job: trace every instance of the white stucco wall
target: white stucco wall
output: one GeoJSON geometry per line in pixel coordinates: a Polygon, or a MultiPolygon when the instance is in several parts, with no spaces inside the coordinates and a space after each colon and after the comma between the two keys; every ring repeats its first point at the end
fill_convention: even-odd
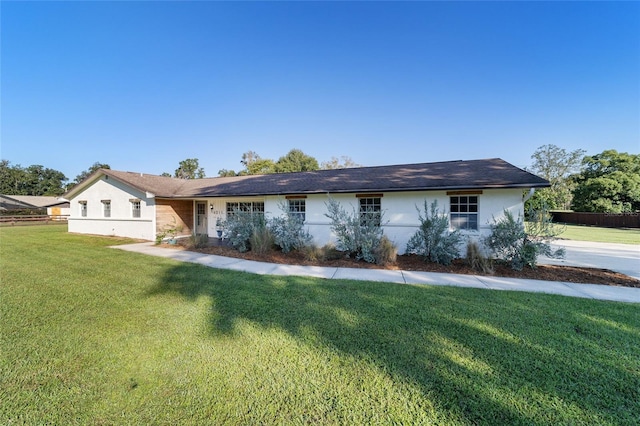
{"type": "MultiPolygon", "coordinates": [[[[423,191],[421,192],[408,192],[384,193],[381,199],[381,207],[383,211],[384,234],[396,245],[400,254],[405,252],[407,242],[416,231],[420,223],[416,206],[424,213],[424,205],[425,199],[429,205],[437,199],[439,211],[449,213],[450,198],[445,191],[423,191]]],[[[499,189],[494,190],[484,190],[482,194],[477,195],[479,204],[478,231],[462,231],[468,239],[476,240],[489,233],[489,225],[493,220],[502,217],[505,209],[510,211],[516,217],[523,214],[523,191],[519,189],[499,189]]],[[[331,231],[329,218],[324,215],[327,211],[326,202],[328,198],[326,194],[306,196],[306,215],[305,226],[313,236],[315,245],[321,246],[336,241],[331,231]]],[[[210,200],[213,210],[209,209],[209,235],[216,236],[215,229],[216,218],[225,219],[227,201],[264,201],[266,218],[283,214],[278,204],[286,201],[285,197],[268,196],[266,197],[254,197],[210,200]]],[[[355,194],[332,194],[333,198],[339,202],[350,213],[359,211],[359,202],[355,194]]]]}
{"type": "Polygon", "coordinates": [[[134,189],[106,176],[102,177],[70,200],[70,216],[68,222],[68,232],[127,237],[148,240],[155,240],[155,201],[143,192],[134,189]],[[132,218],[131,199],[140,199],[140,218],[132,218]],[[111,217],[104,218],[102,200],[111,200],[111,217]],[[87,216],[82,218],[80,201],[87,201],[87,216]]]}

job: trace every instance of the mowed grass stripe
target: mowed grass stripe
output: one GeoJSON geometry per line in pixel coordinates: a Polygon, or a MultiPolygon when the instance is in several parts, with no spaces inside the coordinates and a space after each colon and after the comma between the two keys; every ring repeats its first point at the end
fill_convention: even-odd
{"type": "Polygon", "coordinates": [[[312,423],[325,424],[635,424],[640,417],[640,318],[637,305],[538,294],[316,279],[305,277],[274,277],[219,270],[107,248],[127,240],[66,234],[63,227],[0,228],[1,303],[0,424],[111,424],[115,423],[196,424],[312,423]]]}

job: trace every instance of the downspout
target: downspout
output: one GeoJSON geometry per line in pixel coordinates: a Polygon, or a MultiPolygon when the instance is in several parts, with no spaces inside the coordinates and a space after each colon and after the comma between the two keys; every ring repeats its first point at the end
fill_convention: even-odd
{"type": "Polygon", "coordinates": [[[530,188],[528,193],[523,197],[523,203],[527,201],[533,196],[535,192],[535,188],[530,188]]]}

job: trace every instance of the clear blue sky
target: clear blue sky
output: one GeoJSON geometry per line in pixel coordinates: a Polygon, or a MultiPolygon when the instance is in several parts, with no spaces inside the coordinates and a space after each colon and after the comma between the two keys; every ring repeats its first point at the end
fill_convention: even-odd
{"type": "Polygon", "coordinates": [[[295,147],[321,161],[345,155],[364,166],[499,157],[523,168],[531,164],[531,154],[541,145],[552,143],[568,150],[582,148],[592,155],[607,149],[640,153],[640,2],[378,2],[316,3],[268,2],[261,3],[171,2],[1,2],[1,26],[1,158],[24,167],[36,164],[62,171],[70,180],[95,162],[108,163],[113,169],[151,173],[174,172],[181,160],[197,157],[207,176],[215,176],[220,168],[241,170],[240,157],[248,149],[275,160],[295,147]]]}

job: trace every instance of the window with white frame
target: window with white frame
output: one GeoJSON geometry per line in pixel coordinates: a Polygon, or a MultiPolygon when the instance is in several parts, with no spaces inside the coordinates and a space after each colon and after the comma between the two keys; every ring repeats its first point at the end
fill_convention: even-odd
{"type": "Polygon", "coordinates": [[[246,212],[254,214],[260,214],[264,215],[264,202],[255,201],[253,202],[226,202],[226,208],[227,218],[233,215],[237,212],[246,212]]]}
{"type": "Polygon", "coordinates": [[[381,195],[373,196],[363,196],[357,195],[359,202],[359,206],[360,222],[362,226],[367,226],[370,222],[376,226],[380,226],[381,222],[381,195]]]}
{"type": "Polygon", "coordinates": [[[140,218],[141,216],[141,204],[140,200],[135,199],[131,199],[133,200],[130,200],[131,204],[131,210],[133,219],[134,218],[140,218]]]}
{"type": "Polygon", "coordinates": [[[111,200],[102,200],[103,208],[103,217],[107,218],[111,217],[111,200]]]}
{"type": "Polygon", "coordinates": [[[87,201],[79,201],[80,212],[80,216],[83,217],[87,217],[87,201]]]}
{"type": "Polygon", "coordinates": [[[466,230],[478,230],[478,195],[459,195],[459,196],[450,196],[450,219],[451,227],[455,229],[466,230]]]}
{"type": "Polygon", "coordinates": [[[288,202],[288,211],[290,215],[299,219],[301,223],[304,222],[306,218],[306,200],[303,198],[291,198],[287,200],[288,202]]]}

